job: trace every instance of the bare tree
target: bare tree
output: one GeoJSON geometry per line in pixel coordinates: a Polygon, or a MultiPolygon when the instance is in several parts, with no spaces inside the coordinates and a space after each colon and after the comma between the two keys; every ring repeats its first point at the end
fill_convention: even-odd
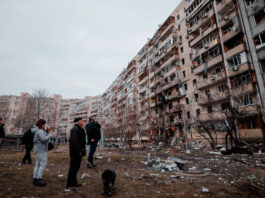
{"type": "MultiPolygon", "coordinates": [[[[226,133],[225,137],[226,151],[238,146],[241,142],[238,135],[238,122],[249,114],[249,111],[247,110],[247,106],[241,105],[242,101],[237,97],[233,96],[234,103],[232,106],[230,101],[225,102],[218,106],[212,107],[212,112],[207,115],[210,119],[202,121],[201,119],[196,121],[197,132],[205,139],[209,142],[212,147],[215,147],[217,143],[217,133],[221,131],[225,131],[226,133]]],[[[219,94],[215,94],[211,95],[210,94],[205,98],[201,98],[201,102],[206,104],[211,101],[218,98],[222,98],[224,96],[219,94]]],[[[221,93],[226,95],[226,92],[221,93]]],[[[251,104],[254,105],[256,104],[251,104]]]]}
{"type": "Polygon", "coordinates": [[[47,90],[45,89],[35,89],[33,92],[32,97],[30,97],[26,99],[24,108],[21,111],[19,115],[16,119],[14,124],[15,128],[19,128],[23,131],[27,130],[27,129],[35,123],[37,119],[42,118],[47,119],[45,120],[50,121],[52,119],[51,110],[52,100],[47,90]]]}
{"type": "MultiPolygon", "coordinates": [[[[120,122],[119,129],[121,136],[121,140],[128,144],[129,148],[132,149],[133,137],[135,137],[137,133],[139,128],[138,125],[138,120],[136,107],[132,105],[133,106],[128,106],[123,110],[122,115],[123,120],[121,124],[120,122]]],[[[138,134],[139,137],[142,135],[138,134]]]]}
{"type": "Polygon", "coordinates": [[[197,121],[197,127],[196,125],[197,133],[201,136],[206,140],[208,141],[212,148],[216,148],[215,147],[217,144],[217,137],[218,127],[216,127],[216,126],[218,122],[212,121],[211,122],[207,121],[208,122],[197,121]]]}
{"type": "Polygon", "coordinates": [[[40,119],[42,116],[43,118],[49,116],[50,108],[49,110],[51,103],[51,97],[46,89],[36,89],[33,91],[32,98],[35,105],[35,111],[36,115],[35,115],[37,119],[40,119]]]}

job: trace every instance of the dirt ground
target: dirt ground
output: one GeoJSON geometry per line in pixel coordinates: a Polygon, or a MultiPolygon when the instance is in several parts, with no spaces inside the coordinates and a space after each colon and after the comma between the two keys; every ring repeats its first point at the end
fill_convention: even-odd
{"type": "MultiPolygon", "coordinates": [[[[69,164],[69,154],[64,150],[50,151],[48,155],[48,166],[44,173],[44,179],[47,183],[47,187],[37,187],[32,184],[32,175],[34,164],[30,165],[21,164],[21,160],[24,154],[23,152],[7,151],[0,150],[0,197],[101,197],[102,187],[100,175],[104,169],[112,169],[116,171],[117,176],[116,185],[117,189],[113,197],[121,198],[132,197],[142,198],[157,197],[235,197],[265,197],[265,170],[258,166],[261,160],[265,158],[265,154],[258,154],[253,156],[239,155],[224,156],[217,153],[210,153],[207,151],[191,151],[191,154],[187,154],[183,151],[162,149],[139,151],[124,151],[116,149],[110,149],[96,152],[103,155],[103,159],[96,159],[98,174],[95,170],[86,168],[86,161],[87,157],[83,159],[78,175],[78,182],[84,184],[78,190],[69,192],[64,192],[69,164]],[[183,171],[165,172],[142,169],[143,163],[147,161],[147,153],[151,153],[151,158],[159,157],[162,159],[169,157],[176,157],[189,161],[183,171]],[[88,173],[91,177],[81,180],[82,173],[88,173]],[[203,187],[209,190],[207,192],[202,192],[203,187]]],[[[33,154],[33,162],[36,161],[33,154]]]]}

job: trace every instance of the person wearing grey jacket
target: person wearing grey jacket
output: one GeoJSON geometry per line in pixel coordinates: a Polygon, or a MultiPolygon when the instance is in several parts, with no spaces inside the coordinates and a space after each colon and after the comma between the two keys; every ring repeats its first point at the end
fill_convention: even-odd
{"type": "Polygon", "coordinates": [[[38,130],[36,130],[33,142],[34,142],[34,150],[36,157],[36,161],[33,176],[33,184],[37,186],[46,186],[46,182],[42,179],[43,175],[43,173],[47,165],[47,158],[48,148],[48,144],[50,137],[46,131],[45,132],[44,127],[46,123],[46,121],[42,119],[39,119],[36,124],[36,125],[38,128],[38,130]]]}

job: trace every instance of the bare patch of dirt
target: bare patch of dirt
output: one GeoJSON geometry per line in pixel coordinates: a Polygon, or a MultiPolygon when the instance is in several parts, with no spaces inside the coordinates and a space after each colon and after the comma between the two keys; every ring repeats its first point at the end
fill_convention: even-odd
{"type": "MultiPolygon", "coordinates": [[[[226,156],[214,155],[206,153],[195,153],[187,155],[183,152],[166,152],[163,150],[154,151],[123,151],[113,150],[97,151],[97,153],[102,153],[103,159],[95,159],[99,173],[92,169],[87,169],[87,155],[82,161],[81,167],[78,174],[78,181],[84,185],[76,191],[68,192],[64,192],[69,165],[69,156],[67,152],[49,152],[48,157],[48,166],[44,173],[44,180],[49,184],[45,187],[35,187],[32,183],[32,176],[34,165],[25,165],[21,163],[24,153],[20,152],[4,152],[0,151],[0,197],[101,197],[102,187],[100,176],[104,169],[112,169],[116,171],[117,177],[116,183],[117,191],[112,197],[122,198],[131,197],[151,198],[170,197],[223,197],[264,197],[265,193],[265,171],[256,167],[250,167],[249,165],[234,161],[234,158],[249,158],[245,156],[226,156]],[[174,172],[149,171],[141,169],[143,162],[147,160],[147,153],[149,152],[153,156],[158,156],[165,159],[170,156],[178,157],[188,161],[188,168],[195,168],[200,171],[206,168],[211,169],[210,174],[204,177],[192,176],[179,176],[173,179],[174,172]],[[82,180],[80,179],[83,173],[87,173],[92,177],[82,180]],[[203,187],[207,188],[210,192],[202,192],[203,187]],[[126,175],[126,171],[130,176],[126,175]]],[[[36,162],[33,154],[33,162],[36,162]]],[[[253,156],[250,161],[255,160],[253,156]]]]}

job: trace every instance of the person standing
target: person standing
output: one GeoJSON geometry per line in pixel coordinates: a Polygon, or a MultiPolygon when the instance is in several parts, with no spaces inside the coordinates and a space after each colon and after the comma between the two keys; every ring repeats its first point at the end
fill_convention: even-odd
{"type": "Polygon", "coordinates": [[[69,141],[70,161],[70,165],[68,173],[66,188],[66,189],[73,188],[81,186],[81,184],[78,184],[76,175],[77,175],[79,169],[81,164],[82,157],[86,155],[86,147],[85,132],[83,128],[84,126],[84,122],[82,118],[75,118],[74,121],[74,125],[71,130],[70,135],[69,141]]]}
{"type": "Polygon", "coordinates": [[[42,119],[39,119],[36,124],[36,125],[38,128],[38,129],[35,134],[34,139],[34,150],[36,157],[36,161],[33,176],[33,184],[37,186],[46,186],[46,182],[42,179],[43,177],[43,173],[47,165],[48,155],[47,157],[48,151],[48,142],[51,136],[51,135],[46,132],[45,127],[46,121],[42,119]]]}
{"type": "Polygon", "coordinates": [[[3,120],[0,116],[0,147],[1,145],[2,144],[4,140],[3,140],[5,137],[5,133],[4,126],[5,126],[3,122],[3,120]]]}
{"type": "Polygon", "coordinates": [[[96,120],[96,116],[92,116],[89,118],[89,122],[86,127],[86,133],[88,142],[86,143],[91,146],[90,147],[89,153],[88,160],[87,168],[93,168],[90,166],[96,167],[96,166],[93,162],[94,154],[96,150],[98,141],[101,139],[100,125],[96,120]]]}
{"type": "Polygon", "coordinates": [[[27,160],[28,162],[28,164],[32,164],[31,156],[31,152],[33,148],[33,141],[35,133],[36,132],[32,133],[33,130],[36,130],[36,126],[34,126],[36,125],[32,126],[29,130],[24,133],[22,140],[22,146],[26,149],[26,153],[22,161],[23,164],[25,164],[27,160]]]}

